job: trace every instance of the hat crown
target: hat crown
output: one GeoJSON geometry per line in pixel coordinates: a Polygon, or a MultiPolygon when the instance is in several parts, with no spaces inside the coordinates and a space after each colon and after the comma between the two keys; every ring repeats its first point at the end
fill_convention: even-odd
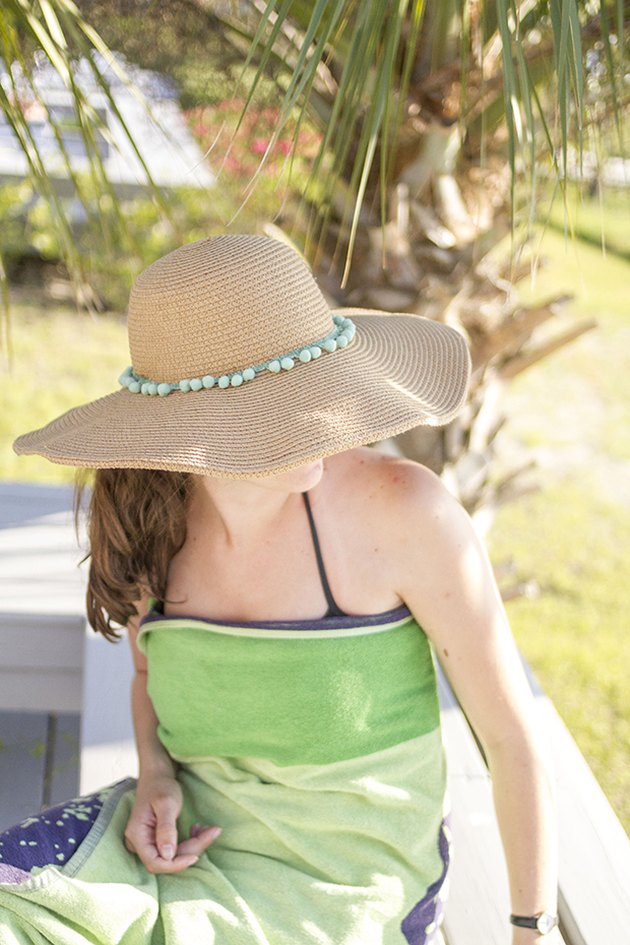
{"type": "Polygon", "coordinates": [[[137,373],[159,381],[174,383],[184,378],[209,374],[217,376],[257,364],[313,342],[327,335],[333,326],[331,312],[308,267],[299,255],[284,243],[266,237],[251,235],[228,235],[199,240],[178,249],[159,259],[140,274],[131,290],[128,314],[129,343],[132,363],[137,373]]]}

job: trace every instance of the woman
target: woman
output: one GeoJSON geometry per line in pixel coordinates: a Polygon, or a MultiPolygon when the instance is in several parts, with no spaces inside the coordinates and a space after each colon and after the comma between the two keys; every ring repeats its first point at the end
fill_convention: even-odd
{"type": "Polygon", "coordinates": [[[350,310],[331,313],[302,259],[281,243],[255,236],[226,236],[192,243],[154,263],[135,281],[128,310],[132,366],[120,377],[123,390],[73,410],[16,442],[16,451],[97,470],[90,512],[91,565],[87,613],[94,628],[111,637],[117,624],[128,626],[137,671],[132,694],[140,777],[33,818],[5,834],[0,873],[0,941],[5,945],[53,941],[59,945],[215,942],[219,945],[427,945],[439,936],[450,844],[432,648],[439,657],[488,755],[510,880],[514,945],[554,942],[556,875],[552,789],[530,694],[487,560],[464,513],[435,476],[419,465],[380,454],[365,445],[419,424],[446,424],[462,406],[470,365],[462,336],[446,326],[413,316],[350,310]]]}

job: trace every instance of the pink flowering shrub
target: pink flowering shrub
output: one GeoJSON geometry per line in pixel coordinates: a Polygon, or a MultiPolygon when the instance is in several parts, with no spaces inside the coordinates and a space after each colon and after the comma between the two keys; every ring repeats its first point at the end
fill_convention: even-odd
{"type": "MultiPolygon", "coordinates": [[[[270,145],[278,119],[279,109],[272,106],[258,107],[250,106],[236,131],[244,103],[242,98],[225,99],[216,104],[192,108],[186,114],[189,126],[216,173],[219,169],[237,183],[245,187],[260,168],[260,177],[276,182],[288,168],[294,147],[295,122],[283,129],[282,135],[270,150],[270,145]]],[[[297,133],[293,162],[291,186],[300,189],[306,180],[310,162],[317,152],[321,136],[310,126],[303,125],[297,133]]],[[[288,184],[288,172],[283,178],[284,185],[288,184]]]]}

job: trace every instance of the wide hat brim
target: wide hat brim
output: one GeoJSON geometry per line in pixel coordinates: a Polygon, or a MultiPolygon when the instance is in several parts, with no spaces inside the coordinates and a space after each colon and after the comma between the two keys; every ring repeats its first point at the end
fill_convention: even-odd
{"type": "Polygon", "coordinates": [[[122,390],[72,409],[40,429],[19,437],[13,445],[17,454],[40,454],[54,463],[91,468],[136,468],[170,470],[232,478],[261,477],[284,471],[362,445],[378,442],[419,425],[440,426],[452,421],[464,403],[470,375],[470,359],[465,338],[453,328],[419,316],[346,308],[333,311],[354,319],[357,334],[348,347],[280,374],[265,373],[235,389],[172,393],[165,397],[144,396],[122,390]]]}

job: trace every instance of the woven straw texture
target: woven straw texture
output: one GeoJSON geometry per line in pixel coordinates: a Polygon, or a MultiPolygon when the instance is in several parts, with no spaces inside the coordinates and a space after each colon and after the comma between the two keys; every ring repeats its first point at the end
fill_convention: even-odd
{"type": "Polygon", "coordinates": [[[199,241],[177,250],[158,260],[139,276],[131,291],[128,318],[130,352],[134,369],[141,375],[169,382],[206,374],[219,375],[259,363],[325,336],[332,328],[329,309],[309,269],[300,257],[286,245],[264,237],[248,236],[229,236],[199,241]]]}
{"type": "Polygon", "coordinates": [[[449,422],[463,405],[471,366],[465,339],[455,329],[417,316],[349,309],[330,311],[307,266],[291,248],[262,236],[224,236],[192,243],[157,261],[140,275],[132,290],[129,309],[129,343],[135,371],[154,380],[172,382],[209,373],[217,375],[262,362],[326,336],[332,328],[332,314],[348,315],[356,324],[356,335],[348,347],[276,375],[266,371],[239,387],[150,397],[123,390],[73,409],[41,429],[17,438],[13,448],[19,453],[37,453],[56,463],[89,467],[157,468],[236,478],[263,476],[283,471],[353,447],[378,441],[421,424],[441,425],[449,422]]]}

